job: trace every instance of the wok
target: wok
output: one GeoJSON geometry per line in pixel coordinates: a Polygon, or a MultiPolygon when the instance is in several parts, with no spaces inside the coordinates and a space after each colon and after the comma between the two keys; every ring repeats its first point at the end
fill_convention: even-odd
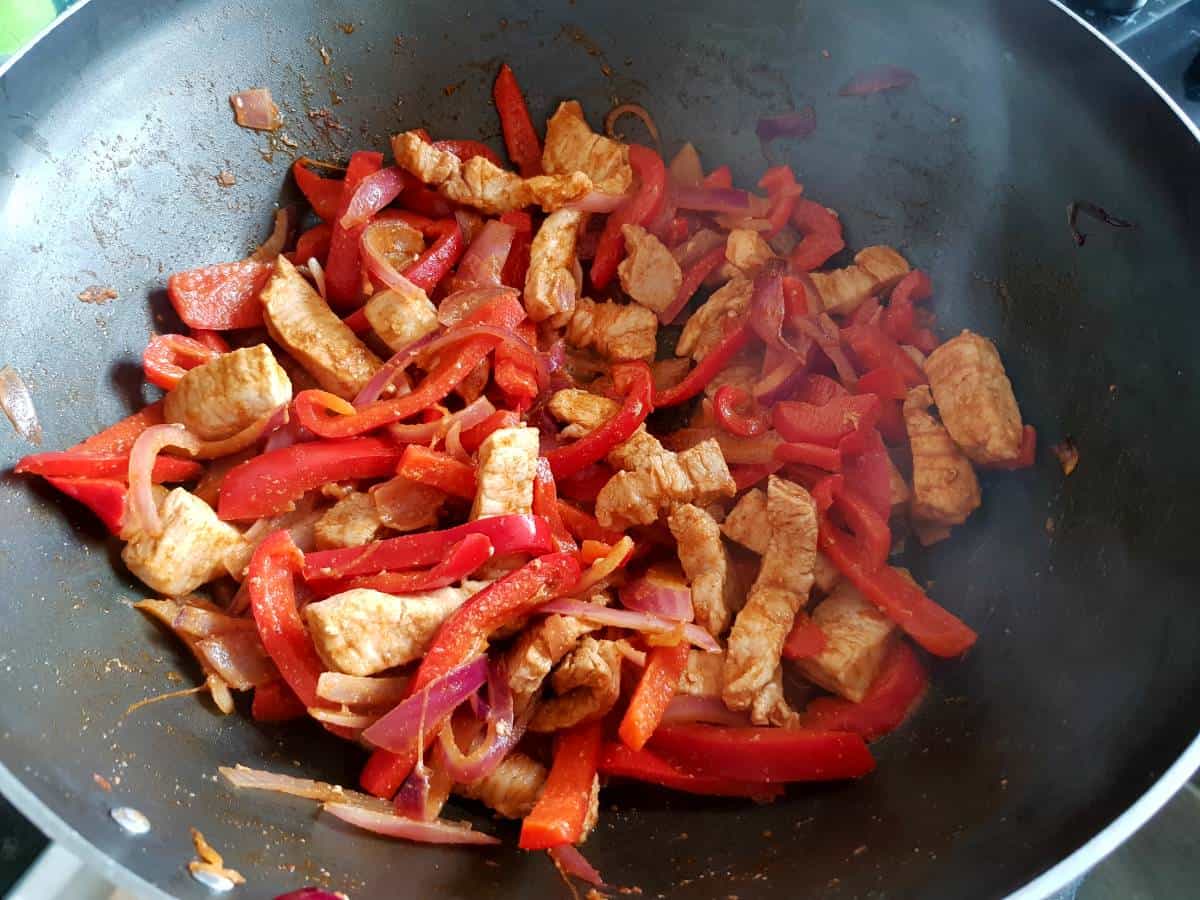
{"type": "MultiPolygon", "coordinates": [[[[949,542],[911,560],[939,598],[982,633],[967,660],[935,666],[935,687],[915,721],[877,746],[878,771],[861,782],[794,789],[776,806],[700,802],[641,788],[611,788],[587,855],[611,881],[674,897],[1043,895],[1078,875],[1142,823],[1198,765],[1200,633],[1193,512],[1200,503],[1200,410],[1196,359],[1200,146],[1186,123],[1139,71],[1057,5],[1029,0],[729,4],[707,0],[559,4],[325,3],[92,0],[16,62],[0,81],[0,360],[21,372],[35,396],[49,449],[67,446],[148,400],[137,363],[149,331],[175,325],[161,289],[169,271],[241,256],[265,234],[290,161],[286,149],[233,125],[226,97],[237,88],[268,85],[284,106],[288,135],[313,155],[331,157],[419,124],[437,135],[497,138],[488,89],[500,59],[515,64],[539,120],[563,97],[579,97],[594,120],[616,100],[641,101],[655,113],[669,150],[690,137],[708,161],[731,161],[739,183],[752,183],[765,166],[753,131],[757,117],[812,102],[820,124],[809,141],[778,144],[814,197],[840,211],[852,247],[889,241],[932,275],[943,328],[972,327],[995,338],[1043,448],[1034,471],[985,477],[985,507],[949,542]],[[861,99],[836,96],[855,71],[884,61],[914,69],[921,80],[907,91],[861,99]],[[1137,226],[1120,232],[1086,221],[1087,246],[1073,246],[1064,211],[1073,200],[1093,200],[1137,226]],[[1080,468],[1067,480],[1045,447],[1070,435],[1082,451],[1080,468]],[[118,300],[89,306],[76,297],[91,284],[115,287],[118,300]],[[305,112],[327,106],[346,131],[328,130],[305,112]],[[232,189],[213,179],[224,168],[237,175],[232,189]]],[[[250,879],[240,895],[266,898],[306,883],[326,883],[360,897],[559,896],[563,888],[542,855],[418,848],[350,832],[301,801],[233,791],[213,777],[218,764],[247,763],[351,784],[361,756],[314,728],[260,727],[186,698],[122,715],[132,701],[185,684],[197,673],[176,645],[126,605],[141,595],[97,525],[33,481],[6,477],[0,485],[4,700],[0,713],[0,788],[46,831],[123,883],[156,896],[207,897],[183,870],[195,825],[250,879]],[[153,825],[143,837],[127,836],[108,815],[118,805],[137,807],[153,825]]],[[[9,465],[29,447],[0,428],[0,460],[9,465]]]]}

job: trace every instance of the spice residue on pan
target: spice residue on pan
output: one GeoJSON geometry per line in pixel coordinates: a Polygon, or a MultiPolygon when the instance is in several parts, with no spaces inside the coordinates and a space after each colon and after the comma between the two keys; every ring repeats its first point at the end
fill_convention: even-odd
{"type": "Polygon", "coordinates": [[[211,846],[197,828],[190,828],[191,834],[198,859],[190,860],[187,866],[189,873],[199,882],[214,891],[227,891],[238,885],[245,883],[245,878],[237,870],[225,867],[222,855],[211,846]]]}
{"type": "Polygon", "coordinates": [[[85,303],[94,304],[104,304],[119,297],[118,293],[114,288],[100,285],[90,285],[77,295],[77,299],[85,303]]]}

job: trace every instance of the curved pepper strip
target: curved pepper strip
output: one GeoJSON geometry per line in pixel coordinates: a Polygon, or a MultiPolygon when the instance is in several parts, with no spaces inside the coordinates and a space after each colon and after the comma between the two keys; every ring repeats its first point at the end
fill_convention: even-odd
{"type": "Polygon", "coordinates": [[[666,168],[660,156],[648,148],[632,143],[629,147],[629,162],[640,183],[638,191],[609,215],[597,244],[589,275],[593,289],[600,290],[604,289],[615,275],[624,250],[623,226],[627,224],[644,224],[659,212],[666,194],[666,168]]]}
{"type": "Polygon", "coordinates": [[[653,378],[649,366],[641,361],[614,365],[612,371],[614,382],[619,386],[625,382],[625,396],[620,410],[603,424],[575,442],[548,452],[545,456],[556,479],[568,478],[602,459],[610,450],[629,439],[652,411],[653,378]]]}
{"type": "Polygon", "coordinates": [[[85,505],[97,515],[113,535],[120,535],[124,524],[126,505],[127,485],[121,481],[105,478],[46,476],[46,480],[59,491],[85,505]]]}
{"type": "Polygon", "coordinates": [[[929,276],[919,270],[912,270],[892,290],[887,308],[883,312],[881,324],[883,331],[899,343],[911,343],[915,324],[915,303],[926,299],[932,294],[932,284],[929,276]]]}
{"type": "Polygon", "coordinates": [[[722,339],[689,373],[678,385],[655,393],[653,399],[655,409],[680,404],[698,395],[727,365],[734,356],[749,342],[752,332],[749,325],[744,322],[725,334],[722,339]]]}
{"type": "Polygon", "coordinates": [[[308,710],[284,681],[272,681],[254,687],[251,711],[252,717],[255,721],[273,723],[290,721],[304,717],[308,710]]]}
{"type": "Polygon", "coordinates": [[[143,367],[146,378],[156,386],[168,391],[172,390],[189,370],[213,361],[222,353],[193,338],[177,334],[153,336],[142,354],[143,367]]]}
{"type": "Polygon", "coordinates": [[[274,263],[247,259],[236,262],[218,264],[172,274],[168,279],[167,287],[168,297],[179,318],[191,328],[225,330],[257,327],[263,324],[262,307],[258,297],[274,270],[274,263]]]}
{"type": "Polygon", "coordinates": [[[448,275],[466,250],[467,244],[458,222],[453,217],[434,222],[423,230],[424,236],[436,238],[433,245],[403,271],[404,277],[427,293],[431,293],[441,280],[448,275]]]}
{"type": "Polygon", "coordinates": [[[561,516],[554,477],[548,462],[543,456],[537,459],[532,501],[532,512],[546,519],[550,526],[556,551],[567,552],[577,550],[577,545],[561,516]]]}
{"type": "Polygon", "coordinates": [[[670,701],[678,689],[680,679],[686,664],[691,645],[684,640],[673,646],[654,647],[647,654],[647,662],[618,730],[619,737],[626,746],[634,750],[641,750],[659,725],[670,701]]]}
{"type": "Polygon", "coordinates": [[[718,423],[725,431],[738,436],[747,438],[756,436],[767,430],[768,424],[764,415],[745,415],[739,411],[739,407],[748,407],[752,405],[752,398],[746,390],[731,384],[726,384],[719,388],[713,398],[713,409],[718,423]]]}
{"type": "Polygon", "coordinates": [[[477,479],[474,467],[445,453],[430,449],[422,445],[413,444],[406,447],[395,473],[411,481],[434,487],[452,496],[472,500],[476,493],[477,479]]]}
{"type": "Polygon", "coordinates": [[[362,295],[362,278],[360,248],[361,235],[366,226],[366,222],[351,228],[344,228],[340,221],[347,212],[361,180],[382,170],[383,157],[381,153],[366,151],[357,151],[351,157],[342,188],[342,194],[334,221],[329,251],[325,268],[326,295],[331,304],[337,306],[356,306],[362,295]]]}
{"type": "Polygon", "coordinates": [[[523,821],[519,841],[520,848],[527,850],[546,849],[563,844],[574,844],[582,838],[593,786],[597,773],[603,736],[602,720],[579,724],[560,733],[556,739],[553,763],[537,803],[523,821]]]}
{"type": "Polygon", "coordinates": [[[303,157],[293,164],[292,173],[297,185],[318,217],[326,223],[332,222],[337,215],[343,192],[344,183],[342,179],[325,178],[310,170],[306,164],[311,161],[303,157]]]}
{"type": "MultiPolygon", "coordinates": [[[[482,649],[489,635],[506,624],[520,618],[547,601],[571,588],[579,580],[580,566],[574,553],[557,553],[540,557],[493,583],[469,599],[443,622],[433,639],[410,686],[410,694],[417,692],[467,660],[482,649]]],[[[379,797],[392,797],[415,765],[416,753],[396,754],[378,748],[370,757],[360,776],[360,783],[365,790],[379,797]]]]}
{"type": "Polygon", "coordinates": [[[782,165],[767,170],[758,183],[759,187],[766,190],[771,201],[771,205],[766,217],[772,226],[763,236],[768,239],[775,236],[786,227],[791,218],[802,189],[797,182],[790,166],[782,165]]]}
{"type": "Polygon", "coordinates": [[[670,305],[659,314],[660,324],[672,324],[679,314],[683,310],[707,277],[725,262],[725,244],[721,243],[694,261],[683,273],[680,287],[670,305]]]}
{"type": "MultiPolygon", "coordinates": [[[[111,452],[107,453],[73,449],[65,451],[52,451],[30,455],[20,459],[14,468],[15,474],[31,474],[43,476],[98,478],[111,478],[123,481],[128,479],[129,452],[111,452]]],[[[201,465],[193,461],[160,455],[156,458],[150,479],[154,483],[190,481],[200,476],[202,469],[201,465]]]]}
{"type": "Polygon", "coordinates": [[[541,144],[531,119],[523,93],[511,68],[506,63],[501,66],[493,87],[493,99],[498,112],[508,156],[524,179],[541,174],[541,144]]]}
{"type": "Polygon", "coordinates": [[[851,731],[862,735],[865,740],[876,739],[898,728],[911,714],[921,702],[929,683],[928,675],[916,652],[905,640],[893,643],[863,701],[856,703],[839,697],[821,697],[810,702],[801,717],[800,727],[806,729],[851,731]]]}
{"type": "Polygon", "coordinates": [[[476,532],[467,535],[458,543],[449,548],[447,557],[428,570],[393,572],[384,572],[373,575],[356,577],[346,582],[334,582],[320,592],[324,596],[352,589],[370,589],[395,595],[406,595],[438,589],[463,580],[494,556],[494,549],[487,535],[476,532]]]}
{"type": "Polygon", "coordinates": [[[602,748],[598,769],[600,773],[608,777],[623,778],[655,784],[671,790],[705,796],[745,797],[763,801],[776,799],[784,793],[783,785],[694,774],[679,768],[660,756],[646,749],[635,751],[621,743],[608,743],[602,748]]]}

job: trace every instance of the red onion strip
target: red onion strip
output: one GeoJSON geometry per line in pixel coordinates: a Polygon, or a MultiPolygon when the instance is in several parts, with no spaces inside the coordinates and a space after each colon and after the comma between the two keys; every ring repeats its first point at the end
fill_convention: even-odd
{"type": "Polygon", "coordinates": [[[459,425],[464,431],[477,425],[495,412],[495,407],[485,396],[481,396],[459,412],[446,415],[434,422],[407,425],[403,424],[393,424],[388,427],[389,434],[399,443],[428,444],[445,436],[452,426],[459,425]]]}
{"type": "Polygon", "coordinates": [[[282,252],[286,244],[294,223],[295,217],[293,208],[289,206],[276,211],[272,233],[251,255],[250,259],[262,262],[271,262],[282,252]]]}
{"type": "Polygon", "coordinates": [[[24,439],[35,445],[40,445],[42,441],[42,429],[38,420],[31,393],[18,373],[8,365],[0,368],[0,406],[18,434],[24,439]]]}
{"type": "Polygon", "coordinates": [[[492,219],[486,223],[472,242],[460,261],[454,276],[455,283],[460,285],[473,284],[480,286],[500,286],[502,272],[510,251],[516,232],[514,227],[492,219]]]}
{"type": "Polygon", "coordinates": [[[436,729],[446,717],[484,683],[487,673],[487,659],[481,657],[457,668],[399,704],[363,733],[363,738],[375,746],[397,753],[409,752],[419,739],[419,731],[436,729]]]}
{"type": "MultiPolygon", "coordinates": [[[[857,382],[856,371],[841,347],[836,325],[833,325],[833,336],[816,320],[809,318],[797,318],[792,320],[792,325],[801,333],[813,339],[833,364],[842,383],[852,389],[857,382]]],[[[825,314],[820,314],[824,316],[832,325],[832,320],[825,314]]]]}
{"type": "Polygon", "coordinates": [[[487,730],[481,742],[469,754],[463,754],[458,746],[451,723],[444,725],[439,736],[438,754],[443,767],[457,784],[470,784],[491,774],[520,739],[524,731],[524,723],[514,723],[513,696],[508,684],[506,669],[502,664],[492,663],[489,667],[487,676],[488,694],[487,730]]]}
{"type": "Polygon", "coordinates": [[[152,470],[159,451],[166,447],[174,447],[193,452],[199,448],[201,442],[182,425],[166,424],[148,427],[135,441],[130,452],[128,475],[130,507],[140,527],[153,537],[159,536],[163,530],[152,488],[152,470]]]}
{"type": "Polygon", "coordinates": [[[750,207],[750,196],[747,191],[731,188],[678,187],[672,192],[677,208],[722,213],[746,214],[750,207]]]}
{"type": "Polygon", "coordinates": [[[359,183],[339,223],[343,229],[350,230],[368,221],[373,215],[393,201],[403,191],[406,181],[403,171],[396,166],[384,168],[362,179],[359,183]]]}
{"type": "Polygon", "coordinates": [[[806,106],[799,110],[760,118],[756,126],[756,135],[763,144],[780,137],[803,139],[811,135],[816,129],[816,116],[813,106],[806,106]]]}
{"type": "Polygon", "coordinates": [[[387,222],[375,222],[365,228],[360,238],[360,248],[361,258],[371,278],[386,288],[405,292],[419,289],[392,265],[385,255],[377,250],[371,236],[375,227],[387,227],[387,222]]]}
{"type": "Polygon", "coordinates": [[[566,204],[564,208],[575,211],[600,214],[607,214],[612,212],[629,198],[630,194],[609,194],[597,191],[591,191],[579,200],[566,204]]]}
{"type": "Polygon", "coordinates": [[[685,583],[658,581],[651,572],[643,577],[623,586],[619,592],[621,603],[625,608],[636,611],[649,613],[671,621],[690,622],[694,619],[694,611],[691,590],[685,583]]]}
{"type": "Polygon", "coordinates": [[[562,844],[551,848],[547,851],[560,871],[567,875],[576,877],[587,883],[599,888],[607,887],[599,873],[584,857],[577,847],[570,844],[562,844]]]}
{"type": "Polygon", "coordinates": [[[689,723],[698,722],[735,727],[751,725],[750,718],[743,713],[730,710],[719,696],[699,696],[680,694],[672,698],[667,707],[662,720],[663,723],[689,723]]]}
{"type": "Polygon", "coordinates": [[[498,838],[474,830],[468,826],[441,820],[425,822],[394,815],[375,812],[361,807],[338,803],[324,803],[323,810],[351,825],[383,835],[422,843],[476,845],[493,845],[501,843],[498,838]]]}
{"type": "Polygon", "coordinates": [[[562,598],[548,602],[537,609],[539,613],[570,615],[603,625],[629,629],[655,635],[668,634],[682,628],[683,638],[706,652],[721,652],[721,646],[706,630],[692,623],[673,622],[648,613],[609,608],[578,600],[562,598]]]}
{"type": "Polygon", "coordinates": [[[402,701],[408,693],[409,679],[404,677],[369,677],[348,675],[332,672],[324,672],[318,677],[317,694],[321,699],[334,703],[357,706],[392,706],[402,701]]]}
{"type": "Polygon", "coordinates": [[[197,641],[195,649],[202,662],[230,686],[239,690],[246,690],[255,686],[279,679],[280,675],[275,665],[265,651],[256,631],[222,634],[197,641]]]}
{"type": "Polygon", "coordinates": [[[671,161],[668,167],[669,176],[674,185],[678,187],[699,187],[703,180],[704,175],[701,161],[698,153],[693,145],[689,142],[684,144],[671,161]]]}

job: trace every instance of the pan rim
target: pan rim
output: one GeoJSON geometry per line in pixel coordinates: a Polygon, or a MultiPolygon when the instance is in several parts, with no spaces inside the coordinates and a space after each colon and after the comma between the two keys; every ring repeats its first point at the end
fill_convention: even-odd
{"type": "MultiPolygon", "coordinates": [[[[1123,844],[1172,798],[1200,768],[1200,737],[1199,733],[1154,783],[1120,814],[1068,855],[1008,895],[1008,900],[1042,900],[1071,885],[1123,844]]],[[[171,895],[88,840],[36,794],[4,763],[0,761],[0,792],[51,840],[64,846],[81,860],[117,886],[157,900],[172,900],[171,895]]],[[[1085,19],[1058,0],[1044,0],[1086,31],[1122,61],[1145,82],[1174,114],[1196,141],[1200,142],[1200,128],[1171,96],[1132,58],[1085,19]]],[[[0,81],[52,32],[94,1],[79,0],[38,33],[27,45],[0,64],[0,81]]]]}

